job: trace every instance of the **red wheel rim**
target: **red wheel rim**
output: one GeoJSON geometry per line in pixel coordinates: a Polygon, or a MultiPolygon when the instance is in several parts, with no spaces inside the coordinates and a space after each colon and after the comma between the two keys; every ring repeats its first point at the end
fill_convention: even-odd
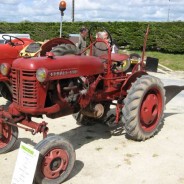
{"type": "Polygon", "coordinates": [[[8,125],[3,123],[2,126],[2,138],[0,140],[0,149],[1,149],[7,146],[10,141],[11,141],[12,135],[12,131],[11,126],[8,125]]]}
{"type": "Polygon", "coordinates": [[[46,178],[51,179],[55,179],[59,177],[64,171],[66,171],[69,161],[68,155],[66,151],[62,149],[58,148],[57,148],[50,150],[44,157],[42,163],[42,172],[46,178]]]}
{"type": "Polygon", "coordinates": [[[160,120],[161,115],[163,110],[163,102],[161,93],[159,89],[155,88],[150,90],[149,90],[144,97],[143,101],[141,105],[140,112],[140,124],[142,129],[146,132],[152,132],[157,126],[160,120]]]}

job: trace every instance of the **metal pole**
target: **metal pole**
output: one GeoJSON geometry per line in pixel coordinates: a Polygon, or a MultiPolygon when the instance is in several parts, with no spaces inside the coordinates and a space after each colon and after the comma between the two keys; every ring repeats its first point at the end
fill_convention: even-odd
{"type": "Polygon", "coordinates": [[[170,19],[170,0],[169,0],[168,13],[168,18],[167,20],[169,23],[170,19]]]}
{"type": "Polygon", "coordinates": [[[76,21],[75,20],[75,0],[72,0],[72,22],[76,21]]]}
{"type": "Polygon", "coordinates": [[[62,25],[64,13],[62,11],[61,16],[60,29],[60,39],[62,36],[62,25]]]}

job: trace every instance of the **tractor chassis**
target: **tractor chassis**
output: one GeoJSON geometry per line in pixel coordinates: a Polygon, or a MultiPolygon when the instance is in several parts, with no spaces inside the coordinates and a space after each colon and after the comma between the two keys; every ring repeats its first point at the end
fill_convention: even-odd
{"type": "Polygon", "coordinates": [[[32,133],[32,135],[34,135],[38,133],[43,133],[43,138],[45,138],[47,137],[47,133],[49,129],[48,130],[47,123],[44,121],[40,122],[42,123],[37,123],[31,120],[31,118],[23,116],[16,117],[12,117],[11,113],[7,111],[5,111],[1,106],[0,111],[0,138],[2,138],[3,134],[3,124],[8,124],[8,125],[23,129],[32,133]],[[17,125],[20,124],[22,125],[17,125]]]}

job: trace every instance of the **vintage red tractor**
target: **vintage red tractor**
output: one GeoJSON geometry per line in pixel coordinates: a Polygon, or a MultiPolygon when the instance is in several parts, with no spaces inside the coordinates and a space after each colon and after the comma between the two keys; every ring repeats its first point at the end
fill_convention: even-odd
{"type": "MultiPolygon", "coordinates": [[[[7,35],[3,35],[2,37],[6,42],[6,44],[1,44],[0,47],[0,66],[2,63],[6,63],[8,68],[9,67],[10,67],[12,63],[15,59],[19,58],[20,56],[19,54],[22,49],[28,45],[33,42],[33,40],[26,38],[22,38],[22,39],[12,36],[7,35]]],[[[0,94],[5,98],[9,100],[11,100],[11,91],[10,82],[8,78],[6,77],[1,73],[0,76],[0,94]]]]}
{"type": "Polygon", "coordinates": [[[0,63],[2,71],[0,74],[0,95],[1,95],[6,99],[10,101],[12,101],[12,93],[10,77],[5,74],[11,69],[11,66],[14,60],[21,57],[30,57],[45,56],[47,52],[52,50],[52,48],[62,44],[70,44],[70,45],[74,44],[70,41],[63,38],[55,38],[45,42],[41,44],[38,42],[34,42],[33,40],[26,38],[21,38],[21,39],[16,37],[7,35],[2,35],[3,39],[5,39],[7,43],[5,44],[0,45],[0,63]]]}
{"type": "Polygon", "coordinates": [[[155,135],[161,128],[163,124],[162,118],[165,106],[165,92],[162,82],[157,78],[148,75],[144,69],[144,65],[143,61],[144,55],[143,51],[142,61],[135,66],[131,74],[123,72],[120,65],[130,56],[117,54],[111,54],[111,44],[112,40],[110,36],[110,43],[102,39],[98,38],[92,42],[86,50],[90,48],[90,55],[97,43],[104,43],[107,47],[108,54],[99,57],[75,55],[56,56],[51,52],[47,53],[47,57],[25,58],[21,58],[17,59],[13,62],[11,70],[6,74],[11,77],[13,96],[13,101],[7,110],[0,109],[0,153],[6,153],[12,149],[18,137],[18,128],[22,128],[35,134],[38,133],[43,133],[44,139],[34,147],[40,152],[40,155],[35,176],[35,182],[41,184],[51,183],[52,184],[59,184],[65,180],[71,172],[75,161],[75,150],[69,141],[58,136],[51,136],[47,137],[48,128],[46,122],[37,123],[32,120],[33,117],[41,117],[45,115],[50,118],[56,118],[71,114],[77,113],[77,120],[84,125],[86,121],[93,120],[103,120],[109,110],[111,104],[116,105],[116,116],[113,124],[123,123],[128,136],[134,140],[143,141],[155,135]]]}

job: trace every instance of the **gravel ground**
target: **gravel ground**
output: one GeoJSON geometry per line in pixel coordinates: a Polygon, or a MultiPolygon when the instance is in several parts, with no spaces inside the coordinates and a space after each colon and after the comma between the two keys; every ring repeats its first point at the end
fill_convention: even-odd
{"type": "MultiPolygon", "coordinates": [[[[183,139],[184,131],[184,93],[183,91],[167,104],[165,112],[164,125],[161,131],[154,137],[144,142],[137,142],[127,139],[124,132],[118,136],[112,136],[108,127],[104,125],[98,124],[88,127],[77,126],[72,116],[65,117],[54,120],[44,118],[45,122],[49,122],[50,134],[57,134],[69,138],[75,148],[77,157],[73,171],[69,178],[64,184],[122,184],[120,183],[129,184],[184,184],[184,143],[183,139]]],[[[14,150],[11,152],[6,154],[0,155],[0,184],[10,184],[16,160],[19,145],[21,141],[33,146],[42,139],[41,135],[32,136],[32,135],[21,130],[19,132],[19,139],[14,150]]],[[[165,85],[175,85],[184,86],[184,73],[181,72],[177,73],[168,74],[156,73],[149,73],[161,78],[165,85]]],[[[6,103],[1,97],[1,103],[6,103]]],[[[37,118],[36,121],[40,121],[37,118]]]]}

